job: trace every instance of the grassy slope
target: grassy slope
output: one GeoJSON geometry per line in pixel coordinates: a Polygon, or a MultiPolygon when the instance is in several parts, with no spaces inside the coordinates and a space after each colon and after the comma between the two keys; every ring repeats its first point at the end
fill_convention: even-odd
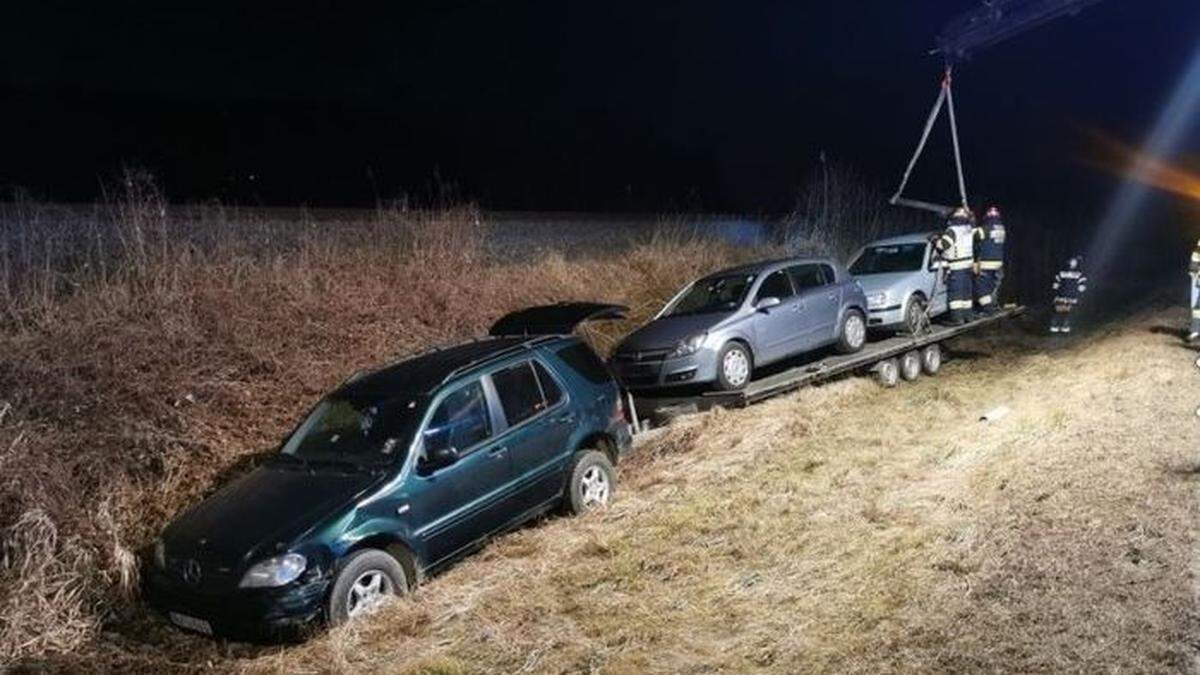
{"type": "Polygon", "coordinates": [[[367,624],[288,649],[219,644],[181,634],[149,616],[124,590],[136,586],[134,553],[146,546],[169,516],[245,466],[282,434],[308,403],[357,365],[375,363],[423,346],[479,333],[498,313],[532,302],[579,296],[629,302],[643,318],[684,278],[754,253],[684,238],[634,242],[619,258],[533,252],[521,264],[496,263],[479,250],[469,212],[331,225],[192,224],[122,254],[118,270],[96,280],[97,259],[70,248],[42,276],[11,276],[0,362],[0,663],[74,670],[473,671],[907,670],[1174,669],[1187,665],[1195,629],[1191,580],[1197,435],[1192,409],[1200,400],[1200,377],[1174,339],[1148,329],[1180,318],[1147,316],[1070,348],[1042,354],[1040,341],[1012,334],[977,346],[991,357],[958,361],[941,376],[892,392],[852,379],[754,407],[689,419],[644,446],[624,465],[618,503],[610,512],[580,520],[554,519],[506,536],[367,624]],[[996,425],[977,424],[977,414],[1000,403],[1015,411],[996,425]]]}
{"type": "MultiPolygon", "coordinates": [[[[891,671],[1174,670],[1190,667],[1195,623],[1192,577],[1198,435],[1193,409],[1200,400],[1200,376],[1174,338],[1148,331],[1165,320],[1156,314],[1065,349],[1039,354],[1040,339],[1011,335],[965,344],[982,355],[950,363],[942,376],[888,392],[863,379],[847,380],[740,411],[719,412],[683,421],[646,446],[622,468],[621,498],[610,512],[580,520],[555,519],[504,537],[356,630],[342,630],[297,648],[225,652],[204,640],[178,639],[151,658],[256,671],[513,672],[891,671]],[[976,422],[979,413],[1001,403],[1013,412],[998,423],[976,422]]],[[[108,652],[124,667],[142,663],[108,652]]]]}

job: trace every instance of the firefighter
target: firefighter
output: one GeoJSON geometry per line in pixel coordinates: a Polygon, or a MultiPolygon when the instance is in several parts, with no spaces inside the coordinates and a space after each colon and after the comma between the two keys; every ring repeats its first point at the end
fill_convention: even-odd
{"type": "Polygon", "coordinates": [[[952,325],[962,325],[973,318],[972,284],[973,278],[972,271],[974,263],[973,242],[973,216],[967,208],[961,207],[954,210],[948,219],[945,231],[933,241],[946,273],[947,292],[949,303],[949,320],[952,325]]]}
{"type": "Polygon", "coordinates": [[[1074,256],[1068,260],[1067,268],[1056,274],[1053,286],[1055,292],[1054,305],[1054,313],[1051,320],[1050,333],[1066,334],[1071,332],[1070,315],[1079,302],[1081,296],[1087,289],[1087,279],[1080,268],[1080,256],[1074,256]]]}
{"type": "Polygon", "coordinates": [[[1191,279],[1191,321],[1187,336],[1187,340],[1191,342],[1200,338],[1200,241],[1198,241],[1191,255],[1189,267],[1189,272],[1191,279]]]}
{"type": "Polygon", "coordinates": [[[990,206],[984,215],[982,225],[974,230],[976,256],[974,286],[975,301],[980,312],[984,314],[993,314],[998,310],[999,298],[999,287],[1003,277],[1004,244],[1006,233],[998,207],[990,206]]]}

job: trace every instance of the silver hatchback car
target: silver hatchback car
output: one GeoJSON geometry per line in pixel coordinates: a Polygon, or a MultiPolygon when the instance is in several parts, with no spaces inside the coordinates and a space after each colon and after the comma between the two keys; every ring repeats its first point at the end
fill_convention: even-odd
{"type": "Polygon", "coordinates": [[[929,319],[942,314],[948,309],[946,284],[941,280],[939,262],[934,257],[931,242],[934,232],[925,232],[872,241],[857,252],[849,266],[850,272],[862,287],[867,297],[869,328],[889,331],[900,330],[915,332],[924,320],[927,307],[929,319]]]}
{"type": "Polygon", "coordinates": [[[722,390],[740,390],[751,381],[754,368],[833,344],[846,354],[860,350],[866,342],[866,297],[843,266],[828,257],[761,262],[722,271],[687,284],[649,323],[630,334],[616,349],[611,362],[618,379],[629,389],[648,389],[713,382],[722,390]]]}

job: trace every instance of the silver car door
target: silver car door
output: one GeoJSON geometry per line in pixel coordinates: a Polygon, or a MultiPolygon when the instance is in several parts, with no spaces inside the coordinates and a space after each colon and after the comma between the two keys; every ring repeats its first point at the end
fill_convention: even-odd
{"type": "Polygon", "coordinates": [[[811,350],[827,344],[834,339],[841,296],[839,287],[832,283],[833,277],[833,269],[825,270],[828,266],[823,264],[805,264],[789,267],[788,270],[799,296],[804,302],[803,316],[804,320],[802,350],[811,350]]]}
{"type": "Polygon", "coordinates": [[[793,351],[801,340],[800,317],[802,302],[796,297],[789,276],[782,270],[777,270],[763,278],[752,300],[755,308],[753,323],[756,340],[754,347],[756,363],[763,363],[780,359],[793,351]],[[774,298],[780,302],[772,306],[759,306],[768,298],[774,298]]]}

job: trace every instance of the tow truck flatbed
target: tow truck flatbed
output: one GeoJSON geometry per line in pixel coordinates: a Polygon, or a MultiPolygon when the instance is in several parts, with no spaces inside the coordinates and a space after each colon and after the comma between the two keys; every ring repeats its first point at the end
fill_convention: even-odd
{"type": "Polygon", "coordinates": [[[867,370],[880,363],[949,339],[1022,314],[1026,308],[1022,306],[1008,306],[992,315],[976,319],[959,326],[932,324],[929,331],[920,335],[899,335],[868,343],[859,352],[851,354],[831,354],[812,362],[795,365],[753,381],[740,391],[708,391],[687,396],[657,395],[652,392],[632,392],[638,419],[660,419],[709,409],[717,406],[729,408],[742,407],[810,385],[819,383],[844,374],[867,370]]]}

